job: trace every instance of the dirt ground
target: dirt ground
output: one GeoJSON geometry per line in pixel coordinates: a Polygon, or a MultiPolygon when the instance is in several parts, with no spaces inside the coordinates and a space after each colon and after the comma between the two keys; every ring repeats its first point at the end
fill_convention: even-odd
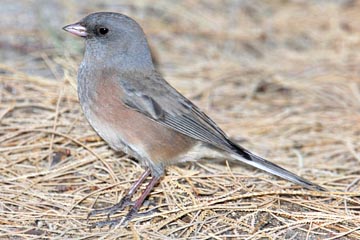
{"type": "MultiPolygon", "coordinates": [[[[360,239],[360,23],[360,1],[353,0],[309,1],[262,1],[258,0],[208,1],[193,0],[183,1],[117,1],[113,0],[91,1],[60,1],[2,0],[0,10],[0,147],[0,239],[261,239],[360,239]],[[143,27],[151,44],[160,71],[169,82],[213,118],[230,137],[243,146],[304,177],[329,189],[326,193],[309,191],[261,171],[229,161],[203,161],[170,167],[141,210],[145,211],[156,207],[161,211],[150,216],[135,219],[126,227],[88,229],[90,223],[107,219],[104,215],[93,217],[87,222],[87,215],[91,209],[114,205],[144,170],[137,162],[122,153],[113,152],[96,134],[87,123],[80,109],[76,93],[76,73],[83,51],[83,41],[64,32],[61,28],[95,11],[112,11],[124,13],[136,19],[143,27]]],[[[120,217],[126,215],[127,209],[112,217],[120,217]]]]}

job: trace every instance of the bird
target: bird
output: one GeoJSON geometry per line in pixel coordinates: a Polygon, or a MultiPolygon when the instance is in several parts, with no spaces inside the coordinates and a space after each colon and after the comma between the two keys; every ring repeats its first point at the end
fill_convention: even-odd
{"type": "Polygon", "coordinates": [[[235,160],[254,167],[314,191],[327,191],[324,187],[311,182],[255,154],[234,142],[218,126],[215,122],[198,107],[169,84],[155,68],[152,59],[146,35],[140,25],[133,19],[123,14],[114,12],[96,12],[88,15],[78,22],[62,27],[66,31],[85,39],[85,47],[83,59],[79,67],[77,79],[78,87],[78,98],[84,114],[89,123],[101,138],[115,151],[121,151],[137,159],[146,170],[130,188],[125,196],[116,205],[102,209],[95,209],[89,213],[88,218],[99,213],[108,213],[108,217],[115,212],[121,211],[129,206],[129,210],[125,217],[96,223],[95,226],[125,224],[135,217],[141,216],[139,209],[154,187],[165,173],[166,167],[178,163],[203,159],[225,158],[235,160]],[[150,175],[151,179],[139,198],[133,201],[133,196],[150,175]]]}

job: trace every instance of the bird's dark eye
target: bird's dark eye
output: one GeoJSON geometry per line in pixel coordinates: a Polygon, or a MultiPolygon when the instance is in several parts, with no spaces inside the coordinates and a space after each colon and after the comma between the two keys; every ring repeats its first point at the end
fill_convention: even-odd
{"type": "Polygon", "coordinates": [[[98,30],[98,32],[102,35],[106,35],[108,33],[109,29],[104,27],[100,27],[98,30]]]}

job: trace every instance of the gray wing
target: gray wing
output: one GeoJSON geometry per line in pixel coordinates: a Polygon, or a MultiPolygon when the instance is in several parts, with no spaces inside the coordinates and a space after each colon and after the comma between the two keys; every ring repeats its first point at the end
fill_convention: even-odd
{"type": "Polygon", "coordinates": [[[122,100],[129,107],[141,113],[163,125],[179,132],[193,138],[227,150],[232,149],[232,145],[223,131],[204,113],[200,109],[169,85],[158,73],[145,78],[145,80],[143,75],[141,80],[133,78],[137,76],[132,73],[131,80],[129,79],[130,75],[125,78],[128,80],[121,83],[125,93],[122,100]]]}
{"type": "Polygon", "coordinates": [[[254,154],[230,141],[222,130],[204,113],[192,103],[174,89],[157,74],[157,78],[151,77],[144,80],[144,76],[141,83],[133,81],[130,84],[123,82],[124,91],[126,92],[122,99],[127,106],[143,114],[165,126],[170,128],[195,139],[205,142],[229,152],[234,158],[249,165],[253,166],[290,181],[303,186],[309,189],[320,191],[326,191],[326,189],[292,173],[289,171],[254,154]],[[135,88],[133,84],[137,84],[135,88]]]}

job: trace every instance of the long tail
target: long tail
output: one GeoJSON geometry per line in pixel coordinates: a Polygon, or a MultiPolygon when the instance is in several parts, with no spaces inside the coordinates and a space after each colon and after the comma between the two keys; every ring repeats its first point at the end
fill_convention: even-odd
{"type": "Polygon", "coordinates": [[[252,153],[238,145],[231,143],[233,147],[234,152],[230,153],[230,156],[244,163],[265,171],[272,174],[302,186],[311,190],[322,191],[327,191],[327,189],[322,187],[307,180],[283,168],[252,153]]]}

